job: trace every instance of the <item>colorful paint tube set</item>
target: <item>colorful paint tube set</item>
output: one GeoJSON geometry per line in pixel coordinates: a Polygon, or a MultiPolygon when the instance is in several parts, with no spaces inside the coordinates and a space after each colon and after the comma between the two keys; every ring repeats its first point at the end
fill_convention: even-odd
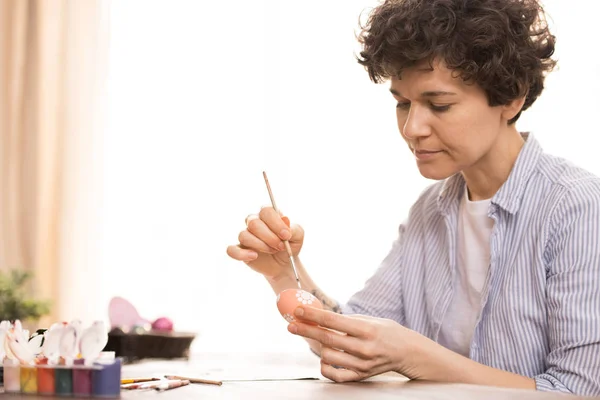
{"type": "Polygon", "coordinates": [[[102,321],[97,321],[84,330],[80,320],[75,320],[70,323],[55,323],[48,329],[39,329],[31,337],[28,330],[24,329],[19,320],[13,323],[6,321],[0,322],[0,361],[2,359],[4,391],[8,393],[37,394],[60,396],[97,397],[119,397],[121,381],[121,359],[115,357],[115,352],[103,352],[108,340],[108,334],[102,321]]]}
{"type": "Polygon", "coordinates": [[[74,360],[73,365],[49,365],[45,364],[29,365],[23,365],[5,358],[3,369],[4,375],[4,393],[36,394],[43,395],[115,398],[120,396],[121,374],[121,360],[114,357],[114,352],[101,353],[101,356],[88,366],[82,359],[74,360]]]}

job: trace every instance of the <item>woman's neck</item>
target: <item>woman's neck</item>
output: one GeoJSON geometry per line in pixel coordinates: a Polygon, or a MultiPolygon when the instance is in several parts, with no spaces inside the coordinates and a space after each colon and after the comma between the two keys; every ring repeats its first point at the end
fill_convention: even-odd
{"type": "Polygon", "coordinates": [[[475,164],[467,170],[461,172],[467,184],[469,199],[473,201],[491,199],[508,178],[516,160],[524,144],[524,139],[514,126],[509,126],[507,131],[501,133],[489,152],[475,164]]]}

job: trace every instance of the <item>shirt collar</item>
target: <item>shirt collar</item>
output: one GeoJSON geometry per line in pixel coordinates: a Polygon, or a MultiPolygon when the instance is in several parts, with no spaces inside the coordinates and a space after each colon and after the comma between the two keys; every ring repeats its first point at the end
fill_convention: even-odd
{"type": "MultiPolygon", "coordinates": [[[[537,140],[529,133],[522,133],[525,142],[506,181],[492,198],[491,203],[494,204],[512,214],[517,213],[521,205],[526,186],[530,178],[535,170],[543,151],[537,140]]],[[[446,215],[450,206],[461,198],[465,184],[464,178],[460,172],[444,180],[437,199],[438,208],[442,214],[446,215]]]]}

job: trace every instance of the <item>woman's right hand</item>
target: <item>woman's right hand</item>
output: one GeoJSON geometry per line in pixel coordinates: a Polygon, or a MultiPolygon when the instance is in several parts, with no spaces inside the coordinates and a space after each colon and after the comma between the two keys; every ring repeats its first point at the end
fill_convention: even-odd
{"type": "Polygon", "coordinates": [[[303,244],[304,232],[300,226],[294,224],[290,225],[287,217],[282,216],[271,207],[263,207],[258,215],[249,215],[246,219],[246,229],[240,232],[238,239],[240,244],[227,246],[227,254],[234,259],[243,261],[254,270],[264,275],[267,279],[276,280],[285,276],[294,277],[290,264],[289,256],[282,240],[288,240],[294,256],[298,255],[303,244]]]}

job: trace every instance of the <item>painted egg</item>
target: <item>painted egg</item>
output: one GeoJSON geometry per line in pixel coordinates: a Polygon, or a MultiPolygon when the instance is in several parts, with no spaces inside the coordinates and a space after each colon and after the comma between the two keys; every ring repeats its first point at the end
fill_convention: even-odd
{"type": "Polygon", "coordinates": [[[174,327],[172,320],[166,317],[161,317],[157,319],[152,323],[152,329],[160,331],[173,331],[173,325],[174,327]]]}
{"type": "MultiPolygon", "coordinates": [[[[302,305],[322,309],[324,308],[321,303],[315,296],[308,292],[300,289],[287,289],[278,294],[277,299],[277,306],[279,311],[285,320],[289,322],[292,322],[296,320],[294,312],[297,307],[302,305]]],[[[313,323],[305,322],[313,325],[317,325],[313,323]]]]}

